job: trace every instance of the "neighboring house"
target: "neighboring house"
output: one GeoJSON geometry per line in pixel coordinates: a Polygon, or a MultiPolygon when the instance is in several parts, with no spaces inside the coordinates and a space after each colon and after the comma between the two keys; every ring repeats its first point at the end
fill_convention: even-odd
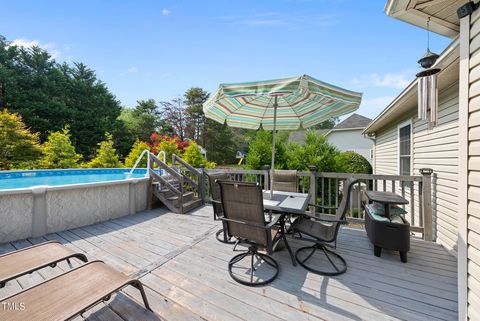
{"type": "Polygon", "coordinates": [[[430,31],[452,38],[452,43],[442,54],[435,66],[443,69],[439,75],[439,84],[440,122],[438,127],[429,129],[425,123],[417,119],[416,107],[417,101],[417,82],[413,81],[367,128],[364,132],[372,135],[376,141],[374,151],[374,166],[376,173],[404,173],[417,174],[421,167],[431,167],[436,172],[433,181],[433,200],[434,212],[437,228],[437,241],[457,253],[458,295],[459,320],[480,320],[480,12],[478,1],[470,2],[463,0],[388,0],[385,9],[388,15],[425,29],[427,20],[430,20],[430,31]]]}
{"type": "MultiPolygon", "coordinates": [[[[362,132],[371,121],[371,119],[355,113],[350,116],[338,124],[332,129],[321,129],[316,131],[320,134],[326,135],[328,142],[335,146],[342,151],[353,151],[358,153],[364,157],[373,165],[372,161],[373,161],[372,157],[373,141],[370,139],[365,137],[362,132]]],[[[305,131],[297,131],[291,133],[288,141],[302,143],[305,141],[305,131]]]]}
{"type": "Polygon", "coordinates": [[[368,118],[355,113],[350,116],[338,124],[331,130],[327,134],[328,142],[332,144],[342,151],[353,151],[363,156],[372,164],[372,157],[373,141],[370,139],[365,137],[362,132],[372,120],[368,118]]]}

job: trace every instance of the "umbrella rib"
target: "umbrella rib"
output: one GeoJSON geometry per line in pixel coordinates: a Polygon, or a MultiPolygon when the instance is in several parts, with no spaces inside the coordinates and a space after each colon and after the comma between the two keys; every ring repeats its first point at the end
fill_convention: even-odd
{"type": "Polygon", "coordinates": [[[269,99],[270,98],[267,108],[266,106],[265,109],[261,119],[261,125],[263,121],[265,119],[265,115],[267,111],[269,105],[270,107],[271,103],[271,102],[273,98],[273,96],[269,95],[269,99]]]}
{"type": "Polygon", "coordinates": [[[300,121],[300,124],[302,124],[302,120],[300,116],[297,113],[294,108],[286,98],[287,97],[282,97],[282,98],[292,110],[293,112],[300,121]]]}

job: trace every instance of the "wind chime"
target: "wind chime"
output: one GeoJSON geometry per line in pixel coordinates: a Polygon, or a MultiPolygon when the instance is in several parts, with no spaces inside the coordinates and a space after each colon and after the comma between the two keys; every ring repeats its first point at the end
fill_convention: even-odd
{"type": "Polygon", "coordinates": [[[422,71],[416,74],[418,81],[418,118],[427,121],[430,128],[435,127],[438,122],[438,87],[437,76],[441,69],[437,68],[431,68],[440,56],[430,51],[429,46],[429,34],[430,36],[429,28],[430,18],[428,18],[427,25],[427,52],[418,62],[425,70],[422,71]]]}

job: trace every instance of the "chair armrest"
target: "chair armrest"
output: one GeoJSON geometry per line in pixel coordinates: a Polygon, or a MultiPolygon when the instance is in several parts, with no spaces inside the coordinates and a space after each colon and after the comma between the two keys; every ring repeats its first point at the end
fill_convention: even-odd
{"type": "Polygon", "coordinates": [[[214,200],[210,198],[209,201],[212,203],[218,204],[222,204],[222,202],[217,200],[214,200]]]}
{"type": "Polygon", "coordinates": [[[320,217],[309,215],[304,215],[304,217],[316,220],[316,221],[320,221],[327,222],[345,224],[349,222],[346,220],[339,220],[333,217],[332,218],[328,217],[326,217],[324,216],[329,214],[323,214],[323,217],[321,216],[320,217]]]}
{"type": "Polygon", "coordinates": [[[265,226],[267,229],[271,229],[275,224],[277,224],[282,215],[276,214],[272,214],[272,220],[265,226]]]}
{"type": "Polygon", "coordinates": [[[271,229],[271,227],[269,227],[273,222],[278,221],[278,217],[277,219],[273,219],[268,225],[264,225],[250,222],[239,220],[231,219],[224,217],[219,217],[220,220],[224,221],[229,222],[246,225],[247,226],[258,228],[266,230],[271,229]]]}
{"type": "Polygon", "coordinates": [[[309,202],[308,206],[313,206],[317,208],[326,209],[330,209],[335,210],[339,208],[337,207],[332,206],[334,207],[332,207],[319,205],[315,204],[310,204],[309,202]]]}

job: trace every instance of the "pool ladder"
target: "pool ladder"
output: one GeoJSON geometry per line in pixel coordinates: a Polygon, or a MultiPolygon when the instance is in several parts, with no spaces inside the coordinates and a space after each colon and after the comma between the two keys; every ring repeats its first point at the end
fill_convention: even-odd
{"type": "MultiPolygon", "coordinates": [[[[134,165],[130,171],[127,175],[127,178],[130,178],[133,174],[138,165],[144,156],[145,155],[147,155],[147,169],[145,176],[146,177],[150,177],[149,171],[148,169],[151,168],[151,160],[150,151],[146,149],[144,150],[143,150],[139,157],[137,159],[134,165]]],[[[166,163],[166,154],[163,150],[158,153],[156,157],[159,158],[162,156],[163,162],[166,163]]]]}

